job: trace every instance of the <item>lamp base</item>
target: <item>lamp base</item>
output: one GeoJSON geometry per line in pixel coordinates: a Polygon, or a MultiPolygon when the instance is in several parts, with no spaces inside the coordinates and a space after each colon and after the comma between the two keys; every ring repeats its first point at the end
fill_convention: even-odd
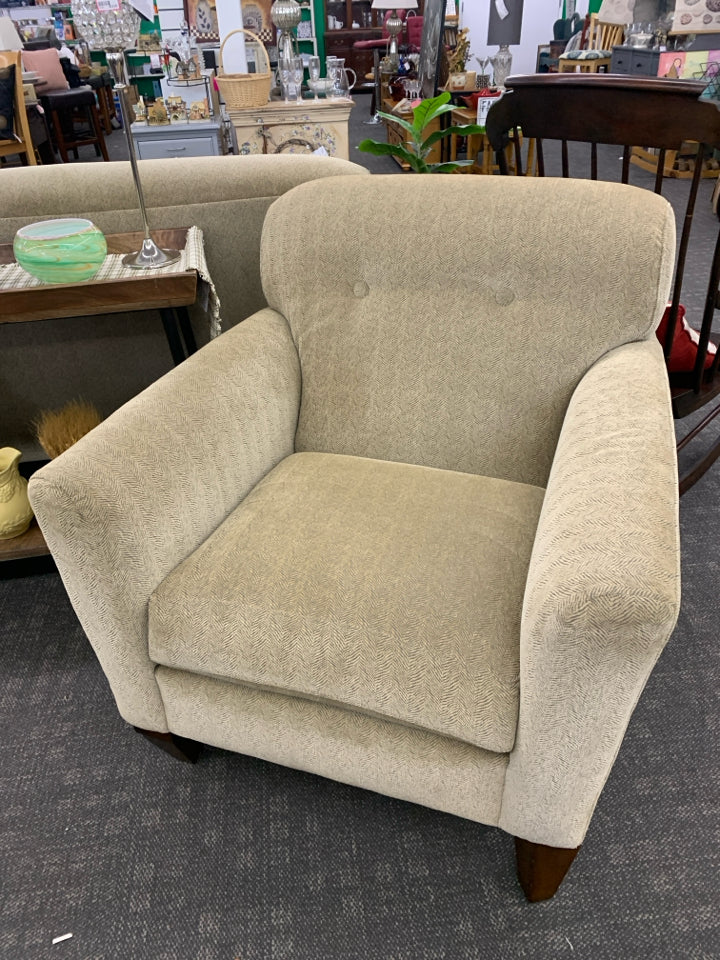
{"type": "Polygon", "coordinates": [[[123,265],[129,267],[137,269],[157,269],[176,262],[180,259],[181,255],[180,251],[172,249],[160,249],[151,238],[146,238],[140,251],[127,254],[122,261],[123,265]]]}

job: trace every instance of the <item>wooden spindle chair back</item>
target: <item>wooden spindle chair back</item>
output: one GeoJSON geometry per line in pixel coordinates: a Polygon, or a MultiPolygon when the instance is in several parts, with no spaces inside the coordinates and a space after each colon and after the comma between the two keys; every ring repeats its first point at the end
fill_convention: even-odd
{"type": "Polygon", "coordinates": [[[37,163],[29,126],[24,97],[21,54],[19,51],[0,51],[0,67],[14,66],[14,132],[16,139],[0,138],[0,157],[19,155],[23,163],[33,165],[37,163]]]}
{"type": "Polygon", "coordinates": [[[587,45],[587,49],[594,50],[601,50],[610,51],[614,46],[623,44],[624,34],[624,28],[622,25],[600,21],[596,14],[591,14],[588,33],[587,45]]]}
{"type": "MultiPolygon", "coordinates": [[[[643,78],[622,75],[566,73],[509,77],[506,94],[490,109],[485,128],[501,174],[525,174],[519,131],[526,142],[535,139],[538,175],[545,176],[548,141],[559,141],[561,176],[598,178],[598,146],[605,144],[623,148],[618,180],[628,184],[634,147],[657,150],[657,170],[654,180],[654,192],[662,194],[668,151],[680,151],[684,143],[697,143],[687,176],[688,194],[680,231],[668,322],[663,347],[666,360],[670,357],[682,295],[689,246],[699,187],[706,161],[720,145],[720,111],[712,101],[698,99],[705,84],[692,81],[643,78]],[[589,144],[589,170],[571,170],[571,144],[589,144]],[[515,165],[510,170],[504,148],[515,142],[515,165]]],[[[683,372],[669,372],[674,418],[681,419],[716,401],[703,418],[677,442],[679,451],[702,433],[720,411],[720,349],[706,370],[705,366],[717,304],[720,275],[720,230],[716,239],[706,287],[697,354],[693,369],[683,372]]],[[[682,494],[699,479],[720,454],[720,439],[709,445],[679,480],[682,494]]],[[[575,164],[579,148],[572,148],[572,159],[575,164]]]]}

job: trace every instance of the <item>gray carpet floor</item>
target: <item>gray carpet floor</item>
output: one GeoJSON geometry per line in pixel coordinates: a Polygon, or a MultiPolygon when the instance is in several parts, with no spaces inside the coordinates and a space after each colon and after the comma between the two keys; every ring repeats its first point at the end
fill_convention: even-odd
{"type": "MultiPolygon", "coordinates": [[[[515,881],[512,840],[499,831],[420,807],[208,747],[195,766],[179,764],[152,747],[120,720],[101,670],[54,572],[0,580],[0,816],[0,956],[5,960],[346,960],[557,960],[720,959],[720,666],[716,606],[720,548],[720,464],[683,498],[681,510],[684,595],[679,623],[642,696],[581,851],[554,901],[529,906],[515,881]],[[74,937],[52,946],[52,939],[68,932],[74,937]]],[[[718,224],[708,214],[705,245],[718,224]]]]}

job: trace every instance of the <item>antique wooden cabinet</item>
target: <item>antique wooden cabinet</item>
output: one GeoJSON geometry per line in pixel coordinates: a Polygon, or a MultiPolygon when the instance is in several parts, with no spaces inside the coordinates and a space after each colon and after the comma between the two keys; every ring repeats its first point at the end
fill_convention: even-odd
{"type": "Polygon", "coordinates": [[[309,99],[292,103],[273,101],[259,107],[228,111],[237,138],[238,152],[242,155],[284,153],[310,153],[322,147],[329,155],[349,160],[348,118],[353,105],[353,100],[316,100],[309,99]]]}

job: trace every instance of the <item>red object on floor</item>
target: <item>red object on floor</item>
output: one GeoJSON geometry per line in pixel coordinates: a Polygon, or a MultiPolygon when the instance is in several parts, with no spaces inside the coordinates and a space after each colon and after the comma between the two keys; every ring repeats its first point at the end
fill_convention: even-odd
{"type": "MultiPolygon", "coordinates": [[[[685,319],[686,310],[681,303],[678,308],[678,312],[674,337],[670,355],[667,361],[667,365],[669,373],[680,372],[693,372],[698,349],[699,333],[690,326],[685,319]]],[[[657,329],[656,334],[660,343],[664,344],[669,319],[670,305],[668,305],[657,329]]],[[[708,369],[711,365],[717,351],[717,346],[711,342],[708,347],[707,355],[704,363],[704,369],[708,369]]]]}

